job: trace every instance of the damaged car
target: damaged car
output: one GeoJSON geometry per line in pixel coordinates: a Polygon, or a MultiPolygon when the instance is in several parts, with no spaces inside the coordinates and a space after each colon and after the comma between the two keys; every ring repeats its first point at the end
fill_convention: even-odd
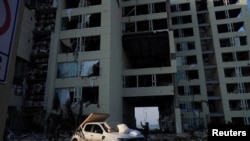
{"type": "Polygon", "coordinates": [[[145,141],[145,139],[143,135],[142,135],[140,131],[128,128],[126,124],[117,122],[107,122],[106,120],[109,116],[109,114],[101,113],[91,113],[77,128],[74,132],[71,138],[71,141],[145,141]]]}

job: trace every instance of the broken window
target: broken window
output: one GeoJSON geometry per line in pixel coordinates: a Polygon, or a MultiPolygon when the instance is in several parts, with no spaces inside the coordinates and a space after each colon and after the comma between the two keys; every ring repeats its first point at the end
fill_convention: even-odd
{"type": "Polygon", "coordinates": [[[128,7],[123,7],[122,9],[122,13],[123,17],[130,16],[135,16],[135,6],[126,6],[128,7]]]}
{"type": "Polygon", "coordinates": [[[203,51],[210,51],[214,50],[213,47],[214,47],[213,42],[213,40],[211,39],[206,39],[208,38],[204,39],[200,41],[201,45],[202,52],[203,51]]]}
{"type": "Polygon", "coordinates": [[[148,14],[148,5],[146,4],[142,5],[137,5],[136,8],[136,15],[143,15],[148,14]]]}
{"type": "Polygon", "coordinates": [[[175,12],[188,11],[190,10],[190,3],[183,3],[181,4],[171,5],[171,12],[175,12]]]}
{"type": "Polygon", "coordinates": [[[232,53],[222,53],[222,61],[225,62],[232,62],[236,60],[234,59],[236,59],[234,54],[232,53]]]}
{"type": "Polygon", "coordinates": [[[190,91],[192,95],[200,95],[201,94],[200,87],[199,85],[191,85],[190,87],[190,91]]]}
{"type": "Polygon", "coordinates": [[[100,27],[101,25],[101,13],[91,13],[89,19],[89,23],[88,27],[100,27]]]}
{"type": "Polygon", "coordinates": [[[223,62],[227,62],[238,61],[245,61],[250,59],[249,56],[249,51],[240,51],[242,52],[238,52],[234,53],[236,52],[232,53],[222,53],[222,58],[223,62]]]}
{"type": "Polygon", "coordinates": [[[193,95],[192,90],[191,92],[191,87],[187,85],[183,86],[179,86],[178,89],[178,94],[181,95],[190,96],[188,95],[193,95]]]}
{"type": "Polygon", "coordinates": [[[224,69],[225,75],[225,77],[239,77],[243,76],[242,73],[242,68],[240,67],[236,67],[232,68],[226,68],[224,69]]]}
{"type": "Polygon", "coordinates": [[[147,31],[151,30],[149,28],[149,21],[138,21],[137,24],[137,32],[147,31]]]}
{"type": "Polygon", "coordinates": [[[79,24],[80,24],[80,27],[78,28],[87,28],[96,27],[100,27],[101,25],[101,13],[90,13],[92,14],[88,14],[82,15],[81,20],[79,24]]]}
{"type": "Polygon", "coordinates": [[[186,42],[176,43],[176,50],[178,51],[182,51],[195,50],[195,42],[193,41],[189,41],[191,42],[186,42]]]}
{"type": "MultiPolygon", "coordinates": [[[[198,110],[200,113],[202,110],[202,102],[193,102],[194,107],[193,105],[194,110],[198,110]]],[[[198,117],[200,115],[195,115],[198,117]]]]}
{"type": "Polygon", "coordinates": [[[150,75],[146,75],[130,76],[124,76],[123,79],[124,82],[123,87],[125,88],[140,87],[144,87],[161,86],[167,86],[173,83],[172,80],[172,75],[170,74],[154,74],[156,75],[148,74],[150,75]]]}
{"type": "MultiPolygon", "coordinates": [[[[101,25],[101,13],[95,13],[80,15],[75,16],[71,16],[71,15],[72,14],[68,13],[68,17],[63,17],[62,19],[61,30],[65,30],[78,29],[87,28],[96,27],[100,27],[101,25]]],[[[69,10],[70,13],[70,8],[68,11],[67,9],[67,13],[69,10]]]]}
{"type": "Polygon", "coordinates": [[[198,20],[197,18],[198,21],[198,24],[202,24],[209,23],[209,14],[207,13],[200,13],[198,14],[197,15],[198,20]]]}
{"type": "Polygon", "coordinates": [[[210,26],[200,26],[199,28],[199,32],[201,39],[203,37],[207,37],[211,36],[211,30],[210,26]]]}
{"type": "Polygon", "coordinates": [[[157,19],[155,20],[140,21],[139,20],[136,24],[132,22],[127,23],[123,23],[123,33],[127,33],[140,32],[156,30],[163,30],[168,28],[167,23],[167,19],[157,19]],[[135,28],[135,25],[137,27],[135,28]],[[136,29],[137,29],[138,30],[134,30],[136,29]]]}
{"type": "Polygon", "coordinates": [[[249,55],[249,51],[243,51],[239,52],[236,52],[237,60],[238,61],[245,61],[250,60],[249,55]]]}
{"type": "Polygon", "coordinates": [[[182,29],[178,29],[174,30],[174,37],[178,38],[179,37],[186,37],[193,36],[193,28],[184,28],[182,29]]]}
{"type": "Polygon", "coordinates": [[[187,63],[184,61],[186,61],[184,57],[183,56],[180,56],[176,57],[176,65],[179,66],[184,66],[182,65],[187,63]]]}
{"type": "Polygon", "coordinates": [[[90,36],[79,38],[62,39],[60,40],[60,44],[59,53],[74,53],[76,56],[78,51],[93,51],[100,50],[100,35],[96,36],[90,36]]]}
{"type": "Polygon", "coordinates": [[[95,76],[99,76],[100,64],[99,60],[90,60],[88,61],[83,61],[82,63],[82,67],[81,71],[80,76],[84,77],[95,76]]]}
{"type": "Polygon", "coordinates": [[[58,63],[57,66],[57,78],[63,78],[76,77],[78,72],[77,69],[78,71],[78,67],[77,62],[65,62],[63,63],[58,63]]]}
{"type": "Polygon", "coordinates": [[[73,98],[76,93],[76,88],[58,88],[55,90],[56,94],[54,95],[53,106],[52,108],[56,110],[59,108],[64,112],[67,113],[68,109],[66,109],[70,107],[73,102],[74,104],[74,98],[73,98]]]}
{"type": "MultiPolygon", "coordinates": [[[[241,70],[242,76],[250,76],[250,67],[248,66],[246,67],[241,67],[241,70]]],[[[250,87],[249,86],[249,88],[250,88],[250,87]]]]}
{"type": "Polygon", "coordinates": [[[68,30],[80,28],[78,26],[79,21],[81,20],[81,16],[71,16],[73,17],[68,18],[70,17],[64,17],[62,18],[61,27],[62,32],[64,30],[68,30]]]}
{"type": "Polygon", "coordinates": [[[214,5],[215,7],[219,6],[223,6],[228,5],[235,4],[239,1],[237,0],[213,0],[214,5]]]}
{"type": "Polygon", "coordinates": [[[76,92],[76,89],[74,88],[58,88],[57,87],[56,92],[58,95],[59,100],[60,104],[66,104],[68,102],[72,103],[74,102],[73,97],[73,96],[76,92]]]}
{"type": "Polygon", "coordinates": [[[232,94],[245,93],[246,91],[246,87],[247,89],[250,83],[229,83],[231,84],[226,84],[226,86],[228,94],[232,94]]]}
{"type": "Polygon", "coordinates": [[[185,71],[183,70],[178,70],[176,74],[178,80],[186,80],[187,77],[185,71]]]}
{"type": "Polygon", "coordinates": [[[182,96],[183,95],[185,95],[186,87],[187,86],[178,86],[178,94],[182,96]]]}
{"type": "Polygon", "coordinates": [[[134,22],[130,22],[128,23],[123,23],[123,33],[134,33],[135,31],[135,23],[134,22]]]}
{"type": "Polygon", "coordinates": [[[246,99],[242,100],[244,99],[240,100],[229,100],[229,102],[230,110],[234,111],[235,110],[249,110],[250,106],[250,100],[246,99]]]}
{"type": "MultiPolygon", "coordinates": [[[[250,118],[248,117],[233,117],[231,118],[232,120],[232,124],[235,125],[248,125],[249,122],[250,124],[250,118]]],[[[249,101],[248,104],[250,104],[249,101]]]]}
{"type": "Polygon", "coordinates": [[[82,94],[83,106],[87,107],[88,106],[91,104],[99,104],[99,87],[83,87],[82,90],[82,94]]]}
{"type": "Polygon", "coordinates": [[[154,3],[154,13],[157,13],[166,12],[166,2],[161,2],[157,3],[154,3]]]}
{"type": "Polygon", "coordinates": [[[235,37],[227,38],[223,38],[219,40],[220,42],[220,47],[232,47],[237,46],[235,47],[247,45],[247,40],[246,36],[242,36],[240,37],[235,37]]]}
{"type": "Polygon", "coordinates": [[[245,82],[244,85],[244,93],[250,93],[250,83],[249,82],[245,82]]]}
{"type": "Polygon", "coordinates": [[[56,91],[56,93],[54,97],[53,105],[53,109],[57,110],[60,107],[63,112],[67,113],[69,109],[70,108],[74,114],[79,114],[81,111],[80,105],[82,101],[82,95],[81,88],[74,88],[68,87],[70,88],[58,88],[54,91],[56,91]]]}
{"type": "Polygon", "coordinates": [[[156,19],[158,20],[153,20],[153,30],[158,30],[167,29],[168,28],[167,25],[167,19],[156,19]]]}
{"type": "Polygon", "coordinates": [[[71,8],[75,8],[79,6],[79,1],[81,0],[65,0],[65,7],[66,9],[71,8]]]}
{"type": "Polygon", "coordinates": [[[240,32],[245,30],[244,27],[244,23],[242,22],[236,22],[238,23],[233,23],[223,24],[217,25],[218,34],[219,33],[234,32],[238,32],[236,31],[240,32]]]}
{"type": "Polygon", "coordinates": [[[155,13],[166,12],[166,4],[165,2],[162,2],[158,3],[152,3],[140,5],[138,5],[135,7],[136,11],[136,15],[143,15],[155,13]]]}
{"type": "Polygon", "coordinates": [[[89,27],[91,14],[83,14],[85,15],[81,15],[80,18],[81,18],[78,22],[78,28],[80,29],[84,28],[88,28],[89,27]]]}
{"type": "Polygon", "coordinates": [[[123,79],[124,82],[123,87],[126,88],[137,87],[137,76],[124,76],[123,79]]]}
{"type": "Polygon", "coordinates": [[[166,12],[166,2],[161,2],[157,3],[152,3],[140,5],[134,6],[127,6],[122,8],[122,16],[125,17],[129,16],[142,15],[154,13],[157,13],[166,12]]]}
{"type": "Polygon", "coordinates": [[[180,110],[183,112],[193,112],[193,105],[191,101],[181,101],[179,102],[180,108],[180,110]]]}
{"type": "Polygon", "coordinates": [[[199,11],[203,11],[207,10],[207,1],[201,1],[203,0],[199,1],[196,1],[196,10],[199,11]]]}
{"type": "Polygon", "coordinates": [[[188,70],[187,72],[186,70],[187,80],[199,79],[199,77],[198,70],[188,70]]]}
{"type": "Polygon", "coordinates": [[[123,47],[128,58],[128,63],[130,63],[131,64],[127,67],[134,68],[147,68],[160,67],[169,66],[170,64],[170,57],[169,48],[168,33],[166,32],[157,32],[153,33],[145,32],[144,33],[132,34],[124,34],[122,38],[123,47]]]}
{"type": "Polygon", "coordinates": [[[185,57],[187,61],[186,60],[186,65],[192,65],[197,64],[197,60],[196,55],[191,55],[193,56],[185,56],[185,57]]]}
{"type": "Polygon", "coordinates": [[[207,86],[207,95],[210,96],[214,96],[218,95],[217,91],[219,86],[216,84],[207,84],[206,88],[207,86]]]}
{"type": "Polygon", "coordinates": [[[214,65],[215,63],[215,59],[214,61],[215,58],[213,53],[208,53],[210,54],[204,54],[202,55],[203,59],[203,61],[204,65],[214,65]]]}
{"type": "Polygon", "coordinates": [[[218,11],[215,12],[216,20],[225,19],[233,18],[240,17],[242,13],[241,10],[241,8],[236,8],[238,9],[232,9],[228,10],[218,11]]]}
{"type": "Polygon", "coordinates": [[[189,65],[193,65],[197,64],[197,60],[195,55],[191,55],[193,56],[181,56],[176,58],[177,64],[178,66],[189,65]]]}
{"type": "Polygon", "coordinates": [[[84,51],[93,51],[100,50],[100,36],[91,36],[87,37],[82,37],[82,42],[81,46],[84,51]]]}
{"type": "Polygon", "coordinates": [[[172,24],[175,25],[183,24],[192,23],[192,19],[191,15],[187,15],[185,16],[180,16],[172,17],[172,24]]]}
{"type": "Polygon", "coordinates": [[[225,77],[235,77],[236,76],[235,69],[236,68],[224,68],[224,73],[225,77]]]}
{"type": "Polygon", "coordinates": [[[87,107],[88,106],[91,104],[98,104],[99,91],[99,87],[84,87],[80,88],[58,88],[55,90],[56,92],[54,99],[53,105],[53,109],[57,109],[60,107],[66,114],[68,110],[68,108],[71,108],[72,112],[76,114],[79,114],[81,108],[78,106],[82,106],[80,105],[83,101],[83,106],[87,107]]]}
{"type": "Polygon", "coordinates": [[[240,77],[244,76],[242,77],[246,76],[250,76],[250,67],[234,67],[230,68],[224,68],[224,71],[225,77],[240,77]]]}
{"type": "Polygon", "coordinates": [[[173,83],[172,80],[172,75],[170,74],[156,74],[156,86],[167,86],[173,83]]]}
{"type": "Polygon", "coordinates": [[[207,81],[213,81],[218,80],[217,75],[217,69],[214,67],[210,68],[206,68],[205,71],[205,76],[207,81]]]}
{"type": "Polygon", "coordinates": [[[139,75],[138,78],[138,86],[141,87],[151,87],[152,85],[152,75],[139,75]]]}
{"type": "Polygon", "coordinates": [[[68,39],[62,39],[60,40],[60,44],[59,53],[70,53],[77,52],[80,48],[79,49],[80,45],[80,38],[70,38],[68,39]]]}

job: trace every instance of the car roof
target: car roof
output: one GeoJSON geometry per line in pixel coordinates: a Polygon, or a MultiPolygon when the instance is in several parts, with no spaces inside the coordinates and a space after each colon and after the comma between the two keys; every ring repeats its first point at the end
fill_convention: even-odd
{"type": "Polygon", "coordinates": [[[94,122],[104,122],[109,116],[109,114],[105,113],[91,113],[78,127],[77,129],[80,129],[85,123],[94,122]]]}

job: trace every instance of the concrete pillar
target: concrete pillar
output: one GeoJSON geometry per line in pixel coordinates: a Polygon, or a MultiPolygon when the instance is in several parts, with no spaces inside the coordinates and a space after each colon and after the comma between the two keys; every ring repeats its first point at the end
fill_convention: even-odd
{"type": "Polygon", "coordinates": [[[175,121],[176,131],[177,135],[178,133],[182,133],[182,127],[181,114],[180,109],[181,108],[177,107],[175,109],[175,121]]]}

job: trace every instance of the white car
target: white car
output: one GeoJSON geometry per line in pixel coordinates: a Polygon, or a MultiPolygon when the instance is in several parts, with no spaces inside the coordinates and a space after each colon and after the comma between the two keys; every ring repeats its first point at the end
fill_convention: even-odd
{"type": "Polygon", "coordinates": [[[143,135],[137,130],[129,129],[124,123],[106,122],[104,121],[108,118],[109,114],[97,113],[93,113],[88,116],[88,118],[82,122],[73,134],[71,138],[71,141],[145,141],[145,139],[143,135]]]}

